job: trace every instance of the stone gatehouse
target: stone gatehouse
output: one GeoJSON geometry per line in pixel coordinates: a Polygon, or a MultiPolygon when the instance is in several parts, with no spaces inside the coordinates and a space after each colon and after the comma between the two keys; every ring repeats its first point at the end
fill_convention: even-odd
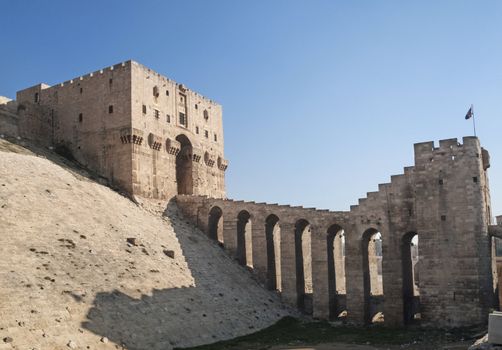
{"type": "Polygon", "coordinates": [[[128,61],[52,86],[40,84],[17,92],[17,107],[19,118],[19,132],[21,136],[48,146],[53,146],[71,154],[77,161],[110,181],[114,185],[133,195],[163,199],[168,199],[177,194],[207,195],[220,198],[225,196],[224,173],[228,165],[224,157],[222,114],[221,105],[133,61],[128,61]]]}

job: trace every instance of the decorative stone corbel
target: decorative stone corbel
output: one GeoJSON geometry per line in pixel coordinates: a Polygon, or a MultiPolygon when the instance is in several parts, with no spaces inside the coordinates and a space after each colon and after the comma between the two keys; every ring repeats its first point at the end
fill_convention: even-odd
{"type": "Polygon", "coordinates": [[[181,149],[181,145],[178,141],[167,138],[166,141],[166,150],[168,153],[169,154],[176,156],[178,155],[181,149]]]}
{"type": "Polygon", "coordinates": [[[216,161],[216,157],[208,152],[205,152],[204,157],[204,161],[208,167],[213,167],[216,161]]]}
{"type": "Polygon", "coordinates": [[[226,170],[228,166],[228,160],[225,159],[221,157],[218,157],[217,163],[218,169],[223,170],[221,171],[226,171],[226,170]]]}

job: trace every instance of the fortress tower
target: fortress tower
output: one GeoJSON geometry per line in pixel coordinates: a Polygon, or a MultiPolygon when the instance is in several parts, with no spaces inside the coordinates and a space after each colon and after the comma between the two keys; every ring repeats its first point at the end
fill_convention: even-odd
{"type": "Polygon", "coordinates": [[[225,172],[227,165],[224,155],[222,112],[221,105],[133,61],[129,61],[53,86],[41,84],[17,92],[20,135],[56,149],[73,157],[84,166],[109,180],[111,184],[133,195],[162,199],[168,199],[178,194],[206,195],[217,198],[225,197],[225,172]]]}

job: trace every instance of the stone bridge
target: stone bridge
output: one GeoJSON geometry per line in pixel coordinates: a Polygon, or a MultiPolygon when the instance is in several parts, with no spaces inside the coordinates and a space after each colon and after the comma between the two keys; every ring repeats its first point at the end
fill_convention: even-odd
{"type": "Polygon", "coordinates": [[[475,137],[464,137],[462,145],[455,139],[441,140],[436,148],[433,142],[415,143],[415,166],[404,168],[403,174],[392,176],[390,182],[378,185],[378,191],[369,193],[348,211],[332,211],[272,204],[239,201],[198,196],[178,195],[176,201],[184,215],[223,247],[243,265],[248,267],[267,288],[278,291],[284,301],[319,319],[344,319],[357,324],[380,322],[393,326],[415,323],[445,327],[465,326],[485,323],[489,309],[494,306],[494,276],[493,240],[488,233],[498,233],[496,226],[490,227],[490,201],[487,175],[489,156],[475,137]]]}

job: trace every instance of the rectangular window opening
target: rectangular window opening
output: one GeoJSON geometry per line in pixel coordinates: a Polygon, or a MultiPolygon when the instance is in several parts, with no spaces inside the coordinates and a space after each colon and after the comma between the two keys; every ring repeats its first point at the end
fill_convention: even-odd
{"type": "Polygon", "coordinates": [[[477,183],[478,182],[478,178],[476,177],[474,177],[472,178],[474,183],[477,183]]]}
{"type": "Polygon", "coordinates": [[[142,105],[142,113],[145,114],[147,113],[147,109],[146,105],[142,105]]]}
{"type": "Polygon", "coordinates": [[[208,138],[209,137],[209,133],[206,129],[205,131],[205,137],[208,138]]]}
{"type": "Polygon", "coordinates": [[[80,123],[83,121],[83,115],[84,114],[80,113],[78,119],[80,123]]]}
{"type": "Polygon", "coordinates": [[[113,105],[110,105],[108,108],[109,115],[110,114],[114,113],[113,112],[113,105]]]}
{"type": "Polygon", "coordinates": [[[156,109],[155,108],[154,113],[155,118],[159,119],[160,115],[160,111],[156,109]]]}
{"type": "Polygon", "coordinates": [[[171,122],[170,115],[166,115],[166,122],[169,123],[171,122]]]}
{"type": "Polygon", "coordinates": [[[179,115],[179,124],[186,127],[187,125],[187,119],[185,113],[180,112],[179,115]]]}

